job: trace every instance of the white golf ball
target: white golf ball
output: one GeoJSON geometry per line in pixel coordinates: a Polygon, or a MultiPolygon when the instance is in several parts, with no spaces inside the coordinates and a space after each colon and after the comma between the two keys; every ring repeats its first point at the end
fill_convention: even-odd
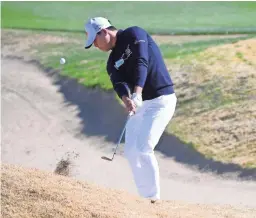
{"type": "Polygon", "coordinates": [[[60,64],[65,64],[66,61],[65,58],[61,58],[60,60],[60,64]]]}

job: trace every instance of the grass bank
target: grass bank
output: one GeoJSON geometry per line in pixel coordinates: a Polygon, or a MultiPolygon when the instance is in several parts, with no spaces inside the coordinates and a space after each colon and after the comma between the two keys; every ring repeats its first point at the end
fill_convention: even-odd
{"type": "Polygon", "coordinates": [[[179,101],[175,118],[169,127],[171,132],[173,132],[188,143],[195,147],[199,151],[209,157],[226,163],[230,162],[237,163],[245,167],[256,168],[256,138],[255,134],[256,130],[254,123],[256,116],[256,105],[255,101],[256,93],[255,87],[256,81],[256,38],[248,39],[216,46],[210,47],[197,53],[191,54],[181,58],[174,58],[170,60],[166,60],[172,70],[172,74],[176,85],[176,92],[178,93],[179,101]]]}

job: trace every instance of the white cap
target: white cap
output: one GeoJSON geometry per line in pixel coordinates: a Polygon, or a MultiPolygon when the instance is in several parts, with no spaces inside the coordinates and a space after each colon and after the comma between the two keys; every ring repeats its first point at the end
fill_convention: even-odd
{"type": "Polygon", "coordinates": [[[101,17],[97,17],[89,19],[85,25],[85,30],[87,34],[87,38],[88,37],[86,41],[85,46],[86,49],[90,48],[94,41],[96,37],[96,34],[101,30],[108,27],[112,26],[109,20],[105,18],[101,17]]]}

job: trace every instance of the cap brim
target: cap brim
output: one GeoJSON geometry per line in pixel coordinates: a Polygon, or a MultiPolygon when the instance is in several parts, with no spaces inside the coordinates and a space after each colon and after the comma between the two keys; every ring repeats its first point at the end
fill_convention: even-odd
{"type": "Polygon", "coordinates": [[[85,49],[89,49],[92,45],[93,44],[86,46],[85,45],[85,49]]]}
{"type": "Polygon", "coordinates": [[[88,39],[86,41],[85,45],[85,49],[87,49],[91,47],[94,42],[94,41],[96,37],[96,33],[91,33],[87,34],[89,35],[88,39]]]}

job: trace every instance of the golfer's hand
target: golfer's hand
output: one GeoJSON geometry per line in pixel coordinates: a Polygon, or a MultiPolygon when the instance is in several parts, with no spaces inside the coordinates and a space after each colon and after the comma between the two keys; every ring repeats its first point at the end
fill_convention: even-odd
{"type": "Polygon", "coordinates": [[[122,99],[125,105],[126,109],[128,113],[132,112],[135,113],[136,109],[136,105],[135,104],[129,97],[125,96],[123,96],[122,99]]]}
{"type": "Polygon", "coordinates": [[[133,93],[131,97],[132,100],[135,104],[137,108],[142,106],[143,102],[142,103],[142,98],[141,94],[137,93],[133,93]]]}

